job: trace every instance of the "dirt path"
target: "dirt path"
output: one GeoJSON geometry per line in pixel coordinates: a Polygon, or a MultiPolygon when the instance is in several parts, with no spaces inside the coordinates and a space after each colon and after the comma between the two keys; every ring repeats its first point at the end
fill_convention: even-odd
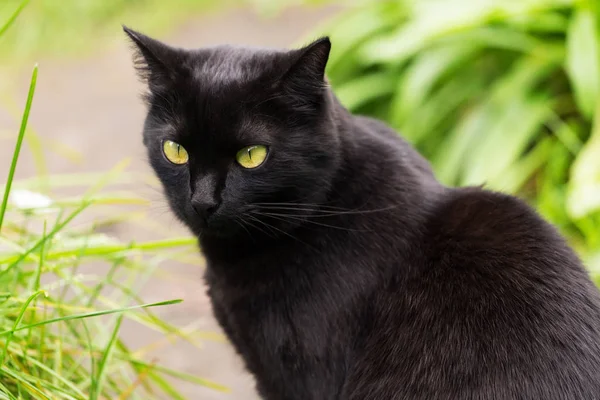
{"type": "MultiPolygon", "coordinates": [[[[132,157],[134,170],[149,172],[141,144],[141,126],[144,115],[144,109],[138,97],[141,87],[134,75],[128,48],[123,36],[123,42],[112,51],[90,59],[65,62],[41,60],[38,88],[30,121],[33,128],[43,137],[66,143],[86,157],[82,164],[75,164],[58,155],[47,153],[50,173],[82,171],[106,171],[124,158],[132,157]]],[[[310,29],[337,10],[320,8],[309,10],[290,10],[274,20],[263,20],[246,11],[237,11],[195,19],[179,29],[173,36],[162,39],[174,45],[190,47],[222,43],[231,43],[264,46],[287,46],[299,39],[310,29]]],[[[233,392],[226,395],[194,386],[180,384],[179,388],[192,399],[233,399],[244,400],[257,399],[251,377],[244,372],[239,360],[227,343],[206,342],[204,348],[199,350],[185,343],[177,343],[161,350],[156,355],[159,361],[168,366],[227,385],[233,392]]],[[[175,278],[167,281],[156,278],[146,287],[144,296],[147,301],[181,298],[186,302],[160,312],[163,317],[180,326],[197,320],[201,330],[219,331],[204,293],[200,269],[189,266],[172,268],[165,264],[175,278]]],[[[137,326],[125,326],[123,332],[126,340],[139,346],[159,339],[160,335],[151,333],[137,326]]],[[[111,232],[125,241],[145,239],[148,233],[133,225],[121,225],[111,232]]],[[[169,214],[156,212],[150,216],[163,225],[166,234],[175,236],[186,233],[169,214]]],[[[0,178],[5,176],[15,140],[0,140],[0,178]]],[[[24,151],[17,173],[17,179],[33,176],[35,171],[29,151],[24,151]]],[[[27,70],[17,81],[15,95],[18,105],[23,103],[29,78],[27,70]]],[[[16,122],[0,109],[0,133],[15,133],[16,122]]],[[[160,196],[153,194],[152,198],[160,202],[160,196]]],[[[140,186],[139,190],[146,193],[148,188],[140,186]]]]}

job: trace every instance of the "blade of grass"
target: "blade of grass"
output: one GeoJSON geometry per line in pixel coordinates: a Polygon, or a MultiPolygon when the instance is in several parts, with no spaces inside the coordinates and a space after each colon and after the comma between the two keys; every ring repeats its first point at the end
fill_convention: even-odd
{"type": "MultiPolygon", "coordinates": [[[[161,366],[155,365],[151,367],[155,371],[161,372],[169,376],[191,382],[197,383],[203,386],[207,387],[226,393],[230,392],[229,388],[219,384],[198,377],[193,375],[182,372],[177,371],[161,366]]],[[[144,362],[140,361],[135,361],[136,364],[140,366],[151,366],[144,362]]]]}
{"type": "MultiPolygon", "coordinates": [[[[44,251],[44,247],[42,244],[40,252],[40,259],[35,272],[32,278],[29,283],[29,291],[36,291],[36,292],[40,290],[40,281],[42,273],[42,269],[44,262],[43,257],[44,251]]],[[[35,320],[37,312],[37,307],[32,307],[31,314],[29,319],[30,323],[35,320]]],[[[33,334],[33,329],[29,329],[27,336],[27,342],[29,343],[33,342],[32,338],[33,334]]],[[[46,222],[44,219],[43,233],[45,236],[46,230],[46,222]]]]}
{"type": "MultiPolygon", "coordinates": [[[[121,255],[119,254],[138,250],[147,251],[151,251],[181,246],[197,245],[197,239],[192,237],[177,238],[137,243],[132,243],[129,245],[117,244],[119,245],[107,245],[91,246],[84,249],[79,248],[74,250],[68,250],[47,252],[45,256],[45,260],[56,260],[65,257],[70,257],[78,254],[82,257],[97,256],[104,256],[114,254],[121,255]]],[[[0,261],[4,263],[14,263],[19,262],[33,250],[30,249],[27,254],[23,254],[18,256],[10,256],[0,261]]],[[[61,229],[63,224],[60,225],[61,229]]],[[[1,277],[2,272],[0,272],[1,277]]]]}
{"type": "MultiPolygon", "coordinates": [[[[18,382],[22,385],[26,387],[29,393],[33,394],[37,397],[31,397],[37,400],[53,400],[44,393],[29,382],[25,379],[22,374],[19,374],[12,370],[3,366],[0,370],[0,375],[3,374],[11,378],[16,382],[18,382]]],[[[11,399],[16,399],[11,393],[11,399]]]]}
{"type": "Polygon", "coordinates": [[[60,372],[60,370],[54,370],[50,367],[45,365],[34,357],[25,356],[26,360],[45,372],[46,373],[53,378],[53,383],[50,385],[53,386],[55,390],[62,384],[74,393],[82,398],[86,395],[80,390],[71,382],[64,376],[60,372]]]}
{"type": "Polygon", "coordinates": [[[0,368],[3,367],[8,348],[9,345],[13,337],[15,332],[21,329],[17,329],[27,310],[29,305],[35,298],[41,294],[47,297],[46,290],[39,290],[31,295],[23,305],[19,314],[15,321],[11,330],[5,332],[8,336],[6,339],[2,352],[0,355],[0,368]]]}
{"type": "Polygon", "coordinates": [[[138,373],[133,383],[120,394],[118,400],[124,400],[129,399],[132,394],[137,387],[144,384],[147,380],[149,375],[150,369],[146,368],[145,370],[138,372],[138,373]]]}
{"type": "Polygon", "coordinates": [[[117,314],[127,312],[138,309],[141,309],[149,307],[154,307],[170,305],[181,303],[184,300],[178,299],[172,300],[133,306],[116,309],[99,311],[61,317],[49,319],[44,321],[40,321],[35,323],[21,326],[12,330],[0,332],[0,337],[2,337],[20,330],[28,329],[35,327],[54,323],[64,321],[94,317],[104,315],[117,314]]]}
{"type": "Polygon", "coordinates": [[[112,354],[117,338],[123,318],[123,313],[118,318],[111,336],[98,367],[97,376],[92,378],[92,385],[90,389],[90,400],[97,400],[99,397],[105,376],[106,372],[107,363],[112,354]]]}
{"type": "Polygon", "coordinates": [[[17,18],[30,1],[28,0],[23,0],[19,5],[17,8],[5,23],[0,28],[0,37],[11,27],[16,20],[17,18]]]}
{"type": "MultiPolygon", "coordinates": [[[[30,290],[35,290],[35,291],[39,290],[41,280],[42,270],[44,263],[44,258],[45,242],[40,245],[40,249],[39,262],[37,263],[37,267],[33,278],[30,282],[30,290]]],[[[44,220],[42,234],[42,236],[46,236],[47,228],[47,222],[48,221],[44,220]]]]}
{"type": "MultiPolygon", "coordinates": [[[[30,248],[26,252],[22,254],[12,261],[10,265],[6,268],[0,272],[0,278],[7,273],[42,245],[53,237],[90,204],[91,203],[84,203],[73,212],[62,222],[57,224],[48,235],[42,237],[30,248]]],[[[1,261],[8,262],[7,260],[3,260],[1,261]]]]}
{"type": "Polygon", "coordinates": [[[38,70],[38,66],[36,65],[33,70],[29,91],[19,133],[12,160],[7,181],[5,188],[3,200],[0,209],[0,232],[1,232],[9,195],[20,152],[21,147],[25,133],[31,108],[36,85],[38,70]]]}

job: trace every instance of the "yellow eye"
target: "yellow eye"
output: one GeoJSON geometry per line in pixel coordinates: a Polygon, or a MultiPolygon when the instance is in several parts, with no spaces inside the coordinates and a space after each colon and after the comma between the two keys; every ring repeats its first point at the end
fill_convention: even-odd
{"type": "Polygon", "coordinates": [[[258,145],[254,145],[242,149],[237,153],[236,158],[237,162],[243,167],[249,169],[257,168],[265,161],[268,151],[266,146],[258,145]]]}
{"type": "Polygon", "coordinates": [[[165,140],[163,144],[163,151],[166,158],[171,162],[175,164],[185,164],[189,161],[189,156],[187,152],[184,147],[177,143],[169,140],[165,140]]]}

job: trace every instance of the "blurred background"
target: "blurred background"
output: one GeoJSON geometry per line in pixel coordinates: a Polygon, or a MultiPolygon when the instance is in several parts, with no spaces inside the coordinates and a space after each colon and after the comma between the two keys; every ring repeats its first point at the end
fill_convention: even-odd
{"type": "Polygon", "coordinates": [[[203,262],[186,230],[171,216],[146,161],[140,135],[145,111],[139,95],[143,89],[132,68],[130,48],[121,30],[121,23],[173,45],[190,48],[225,43],[273,47],[299,46],[323,34],[331,35],[333,47],[326,75],[343,104],[354,112],[382,118],[416,146],[432,163],[441,181],[448,185],[480,185],[520,196],[558,227],[580,254],[597,282],[600,263],[600,4],[594,0],[429,0],[352,1],[296,0],[213,1],[207,0],[1,0],[0,5],[0,183],[12,183],[4,224],[0,221],[0,291],[13,299],[0,304],[0,325],[37,324],[54,316],[58,322],[44,334],[29,329],[29,339],[13,333],[5,344],[8,360],[0,372],[0,399],[25,390],[34,398],[59,398],[63,391],[72,398],[129,398],[257,399],[251,380],[212,317],[201,278],[203,262]],[[185,302],[139,312],[127,312],[124,321],[114,316],[90,319],[81,325],[67,323],[65,316],[110,309],[120,314],[123,307],[180,298],[185,302]],[[35,63],[39,68],[33,102],[14,179],[8,177],[35,63]],[[62,367],[60,376],[41,369],[38,363],[62,367]],[[24,301],[43,288],[47,300],[24,301]],[[47,341],[51,332],[62,347],[47,341]]]}

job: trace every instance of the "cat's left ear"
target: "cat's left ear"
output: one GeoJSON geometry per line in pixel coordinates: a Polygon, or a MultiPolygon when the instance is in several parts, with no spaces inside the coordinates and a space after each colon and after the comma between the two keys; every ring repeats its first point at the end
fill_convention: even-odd
{"type": "Polygon", "coordinates": [[[322,100],[327,84],[325,77],[325,71],[331,48],[331,43],[329,37],[323,37],[300,49],[292,52],[294,58],[293,63],[280,81],[284,90],[295,97],[301,104],[308,105],[317,105],[322,100]]]}
{"type": "Polygon", "coordinates": [[[180,69],[183,62],[183,56],[181,51],[133,30],[123,25],[124,31],[135,45],[134,64],[139,77],[147,83],[151,92],[159,92],[166,89],[172,85],[177,77],[177,75],[181,73],[180,69]]]}

